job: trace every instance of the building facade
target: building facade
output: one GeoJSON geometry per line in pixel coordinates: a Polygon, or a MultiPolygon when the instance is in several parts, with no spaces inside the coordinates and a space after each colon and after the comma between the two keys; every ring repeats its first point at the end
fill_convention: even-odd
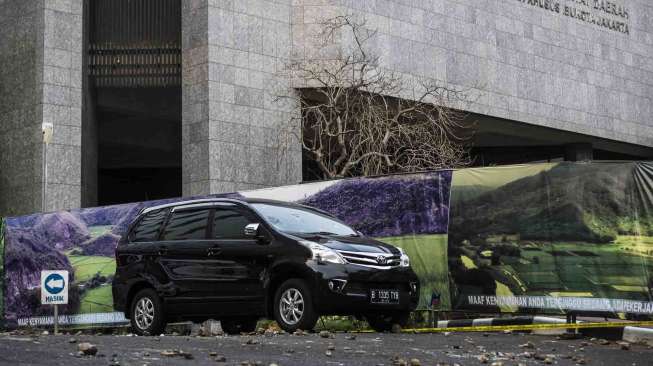
{"type": "Polygon", "coordinates": [[[643,0],[133,0],[10,0],[0,3],[0,199],[0,216],[32,212],[185,195],[196,195],[302,182],[302,153],[299,145],[280,153],[273,143],[279,122],[292,118],[297,106],[277,100],[276,96],[302,86],[283,71],[292,60],[335,57],[351,46],[346,38],[337,39],[327,52],[317,46],[321,20],[342,15],[355,17],[377,32],[370,50],[379,56],[380,65],[405,77],[432,79],[469,92],[475,98],[464,108],[475,121],[474,153],[480,165],[560,159],[649,159],[653,152],[653,3],[643,0]],[[54,136],[45,153],[40,130],[44,121],[54,125],[54,136]],[[43,157],[47,159],[47,174],[43,174],[43,157]]]}

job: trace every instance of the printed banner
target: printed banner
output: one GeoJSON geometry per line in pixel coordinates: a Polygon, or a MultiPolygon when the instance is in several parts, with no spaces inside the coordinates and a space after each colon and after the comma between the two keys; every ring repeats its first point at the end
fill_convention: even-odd
{"type": "MultiPolygon", "coordinates": [[[[370,178],[356,178],[232,193],[210,197],[236,197],[266,198],[299,203],[325,210],[366,235],[404,249],[411,258],[411,265],[421,281],[420,308],[426,309],[492,312],[547,313],[580,312],[653,315],[653,222],[651,218],[653,197],[653,165],[646,163],[606,162],[602,163],[553,163],[484,168],[370,178]]],[[[114,250],[120,237],[143,208],[179,200],[171,199],[6,218],[0,228],[0,246],[4,248],[3,297],[5,323],[10,326],[49,324],[52,320],[50,307],[40,305],[39,272],[50,269],[68,270],[70,274],[69,302],[59,307],[67,323],[122,323],[125,318],[113,309],[111,283],[115,270],[114,250]]]]}
{"type": "MultiPolygon", "coordinates": [[[[5,288],[5,318],[9,325],[48,324],[52,322],[51,307],[40,305],[39,284],[41,270],[52,269],[68,270],[70,274],[69,300],[67,305],[60,306],[60,313],[67,315],[66,323],[90,323],[125,322],[124,317],[115,316],[112,300],[111,283],[115,268],[114,251],[120,236],[125,234],[129,225],[143,208],[176,201],[176,199],[30,215],[6,219],[5,288]]],[[[413,268],[423,281],[422,303],[426,304],[435,292],[443,303],[449,304],[446,256],[449,191],[451,184],[451,171],[444,171],[428,174],[340,180],[210,196],[206,197],[258,197],[301,203],[330,212],[364,234],[403,248],[414,261],[413,268]]]]}
{"type": "Polygon", "coordinates": [[[653,283],[653,224],[651,207],[651,166],[647,163],[605,162],[601,163],[559,163],[458,170],[453,175],[449,233],[448,260],[452,286],[453,308],[477,311],[535,313],[563,311],[653,314],[651,290],[653,283]]]}

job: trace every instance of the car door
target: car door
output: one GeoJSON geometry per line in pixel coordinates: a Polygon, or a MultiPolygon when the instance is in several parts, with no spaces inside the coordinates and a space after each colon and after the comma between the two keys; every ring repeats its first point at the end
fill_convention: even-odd
{"type": "Polygon", "coordinates": [[[215,273],[220,284],[220,292],[225,296],[225,300],[235,305],[234,311],[245,313],[257,312],[263,309],[265,294],[263,285],[264,273],[270,262],[274,257],[269,240],[258,238],[245,237],[245,226],[251,223],[259,223],[259,219],[245,208],[234,205],[228,206],[216,207],[213,216],[213,220],[210,226],[210,234],[216,246],[220,248],[220,252],[215,256],[218,261],[214,264],[218,267],[215,273]]]}
{"type": "Polygon", "coordinates": [[[169,306],[169,310],[174,313],[195,314],[205,313],[214,293],[212,286],[211,266],[209,258],[213,244],[208,237],[208,227],[209,219],[212,213],[211,207],[194,205],[187,207],[176,207],[172,209],[157,245],[156,249],[159,255],[159,263],[165,272],[169,281],[166,285],[168,293],[173,294],[165,301],[169,306]]]}

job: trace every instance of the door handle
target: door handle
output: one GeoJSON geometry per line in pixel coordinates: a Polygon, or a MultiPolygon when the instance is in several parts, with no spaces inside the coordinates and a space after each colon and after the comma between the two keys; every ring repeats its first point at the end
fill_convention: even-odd
{"type": "Polygon", "coordinates": [[[211,248],[207,249],[207,256],[218,256],[223,251],[219,248],[211,248]]]}
{"type": "Polygon", "coordinates": [[[166,255],[168,254],[168,249],[164,247],[159,247],[157,254],[161,256],[166,255]]]}

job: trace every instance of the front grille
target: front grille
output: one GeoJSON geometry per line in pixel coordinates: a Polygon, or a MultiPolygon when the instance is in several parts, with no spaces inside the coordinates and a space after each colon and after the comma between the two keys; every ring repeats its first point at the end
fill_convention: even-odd
{"type": "Polygon", "coordinates": [[[338,252],[348,263],[370,267],[377,268],[392,268],[400,265],[400,256],[398,255],[376,253],[364,252],[360,252],[338,251],[338,252]]]}

